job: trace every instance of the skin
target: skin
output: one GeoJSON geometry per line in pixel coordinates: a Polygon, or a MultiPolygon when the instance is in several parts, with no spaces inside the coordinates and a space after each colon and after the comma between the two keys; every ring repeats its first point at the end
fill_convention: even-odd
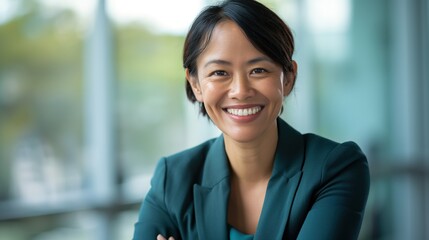
{"type": "MultiPolygon", "coordinates": [[[[211,39],[207,47],[197,59],[197,75],[190,75],[186,68],[186,77],[189,82],[198,101],[204,103],[207,112],[214,124],[223,132],[226,152],[232,169],[231,184],[231,191],[228,206],[228,223],[243,233],[254,234],[260,217],[268,183],[271,174],[278,137],[276,120],[280,112],[285,97],[291,92],[296,74],[297,66],[293,61],[294,73],[285,73],[280,65],[255,48],[238,25],[231,21],[223,21],[218,24],[213,31],[211,39]],[[247,111],[246,116],[237,116],[238,110],[247,111]]],[[[159,235],[158,240],[167,239],[159,235]]]]}
{"type": "MultiPolygon", "coordinates": [[[[157,240],[166,240],[168,239],[164,237],[160,234],[159,234],[156,239],[157,240]]],[[[174,240],[174,238],[173,237],[169,237],[168,240],[174,240]]]]}

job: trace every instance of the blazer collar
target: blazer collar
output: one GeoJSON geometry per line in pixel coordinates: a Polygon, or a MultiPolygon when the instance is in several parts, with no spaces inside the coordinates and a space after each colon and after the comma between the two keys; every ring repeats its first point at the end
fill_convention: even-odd
{"type": "Polygon", "coordinates": [[[229,178],[230,173],[229,166],[229,162],[225,151],[223,134],[214,141],[209,150],[206,157],[206,162],[203,171],[201,185],[194,184],[194,202],[196,219],[196,223],[199,239],[211,240],[224,239],[229,239],[228,235],[227,218],[227,208],[230,189],[229,178]]]}
{"type": "Polygon", "coordinates": [[[202,178],[201,186],[212,188],[221,181],[230,176],[230,170],[228,158],[226,154],[224,143],[224,138],[222,134],[215,140],[208,151],[206,158],[206,162],[204,166],[202,178]]]}
{"type": "Polygon", "coordinates": [[[276,151],[272,175],[268,184],[267,191],[254,240],[271,239],[282,239],[289,217],[295,194],[302,176],[302,169],[304,161],[304,138],[301,134],[286,123],[282,119],[278,118],[279,138],[276,151]],[[283,232],[278,230],[283,228],[283,232]]]}
{"type": "MultiPolygon", "coordinates": [[[[269,182],[263,208],[254,240],[263,239],[281,239],[284,232],[277,229],[285,229],[293,199],[301,176],[301,172],[304,156],[304,143],[302,135],[281,119],[279,117],[277,121],[278,125],[279,137],[276,151],[272,175],[269,182]]],[[[207,154],[205,166],[203,172],[201,185],[194,185],[194,197],[196,220],[198,234],[200,239],[228,239],[227,213],[228,201],[230,189],[229,179],[230,173],[229,163],[226,155],[223,136],[220,136],[214,141],[207,154]]]]}
{"type": "Polygon", "coordinates": [[[291,178],[302,169],[303,164],[304,160],[304,139],[302,134],[293,128],[283,120],[279,117],[277,120],[279,134],[275,157],[273,171],[272,175],[272,179],[279,175],[283,175],[287,178],[291,178]]]}
{"type": "MultiPolygon", "coordinates": [[[[280,118],[277,119],[278,131],[278,140],[271,179],[275,178],[279,175],[283,175],[287,178],[290,178],[300,171],[302,167],[304,156],[304,140],[302,134],[290,126],[290,125],[280,118]]],[[[216,139],[210,147],[206,156],[206,163],[203,172],[201,186],[208,187],[213,187],[222,180],[230,176],[230,168],[224,145],[224,138],[222,134],[216,139]]]]}

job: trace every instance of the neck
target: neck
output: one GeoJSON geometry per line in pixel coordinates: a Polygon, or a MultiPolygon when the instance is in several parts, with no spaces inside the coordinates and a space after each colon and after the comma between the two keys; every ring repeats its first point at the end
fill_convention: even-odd
{"type": "Polygon", "coordinates": [[[238,142],[225,136],[225,149],[231,166],[233,177],[238,181],[244,183],[253,183],[263,181],[268,181],[271,175],[278,138],[277,127],[275,123],[274,126],[267,131],[263,136],[252,142],[238,142]]]}

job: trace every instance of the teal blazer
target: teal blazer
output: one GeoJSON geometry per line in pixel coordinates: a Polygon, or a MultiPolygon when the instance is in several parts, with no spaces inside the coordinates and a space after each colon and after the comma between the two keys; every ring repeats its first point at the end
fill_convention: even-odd
{"type": "MultiPolygon", "coordinates": [[[[354,142],[339,144],[312,134],[301,134],[279,118],[278,123],[279,136],[272,174],[269,181],[262,211],[254,238],[254,240],[272,240],[287,239],[314,240],[357,239],[363,216],[369,190],[369,172],[366,157],[354,142]]],[[[230,168],[224,145],[224,140],[222,135],[195,147],[160,160],[151,181],[151,187],[141,207],[138,221],[135,225],[134,240],[155,240],[157,235],[172,236],[176,239],[205,240],[217,240],[228,239],[227,207],[230,190],[230,168]]]]}

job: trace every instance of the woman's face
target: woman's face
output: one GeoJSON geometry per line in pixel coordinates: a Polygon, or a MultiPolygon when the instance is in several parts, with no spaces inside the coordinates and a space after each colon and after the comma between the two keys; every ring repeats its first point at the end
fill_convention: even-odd
{"type": "Polygon", "coordinates": [[[210,118],[224,134],[225,137],[240,142],[249,142],[259,139],[263,139],[268,134],[276,133],[276,119],[280,112],[284,97],[290,92],[293,85],[293,81],[286,81],[285,75],[281,66],[255,48],[242,31],[240,27],[231,21],[223,21],[217,25],[213,31],[210,41],[205,49],[197,59],[197,76],[191,76],[186,70],[187,78],[191,85],[197,100],[204,103],[205,108],[210,118]]]}

